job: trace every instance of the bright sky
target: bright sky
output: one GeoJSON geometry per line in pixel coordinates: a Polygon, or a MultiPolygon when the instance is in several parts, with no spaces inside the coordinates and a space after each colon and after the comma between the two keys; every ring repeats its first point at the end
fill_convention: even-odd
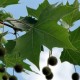
{"type": "MultiPolygon", "coordinates": [[[[61,63],[60,59],[59,59],[61,52],[63,49],[59,48],[54,48],[53,51],[52,55],[56,56],[58,60],[58,64],[57,65],[53,67],[52,65],[52,67],[50,66],[51,69],[54,75],[53,79],[51,80],[73,80],[71,79],[71,75],[74,71],[74,69],[73,65],[67,62],[61,63]],[[66,74],[65,75],[65,73],[66,73],[66,74]]],[[[49,56],[49,51],[46,47],[44,52],[41,52],[40,59],[40,70],[42,70],[43,67],[47,65],[47,60],[49,56]]],[[[25,80],[46,80],[44,75],[43,75],[41,71],[39,72],[41,74],[39,75],[32,73],[30,73],[30,76],[26,77],[28,76],[24,75],[23,76],[25,80]],[[26,78],[27,79],[25,79],[25,78],[26,78]]],[[[35,69],[32,65],[32,69],[35,70],[36,68],[35,69]]]]}
{"type": "MultiPolygon", "coordinates": [[[[55,80],[71,80],[71,75],[74,71],[74,69],[73,65],[67,62],[61,63],[60,59],[59,59],[62,49],[58,48],[54,48],[53,51],[53,55],[57,57],[58,61],[58,62],[57,66],[53,67],[51,67],[52,71],[53,71],[54,77],[52,80],[54,79],[55,80]]],[[[20,0],[19,3],[21,4],[13,5],[9,6],[5,8],[6,11],[12,13],[15,18],[17,19],[21,16],[26,16],[27,14],[26,6],[36,9],[41,2],[43,2],[43,0],[20,0]]],[[[40,74],[41,75],[34,74],[36,73],[29,72],[27,72],[31,74],[30,75],[24,74],[25,73],[19,74],[15,73],[18,77],[19,80],[46,80],[44,76],[41,72],[42,71],[38,71],[39,70],[35,67],[32,67],[35,65],[31,64],[31,67],[33,70],[36,69],[36,72],[37,70],[40,74]]],[[[40,59],[40,66],[41,70],[45,65],[46,67],[46,61],[48,57],[48,52],[49,54],[48,48],[47,50],[46,47],[44,52],[41,52],[40,59]]],[[[53,0],[49,0],[50,3],[53,4],[51,3],[62,2],[63,1],[64,3],[65,4],[67,0],[53,0]]],[[[70,29],[73,30],[79,26],[80,25],[80,21],[76,22],[75,21],[75,25],[74,28],[70,29]]],[[[12,38],[10,34],[6,36],[7,39],[11,39],[12,38]]],[[[12,70],[10,67],[8,70],[9,73],[13,74],[12,71],[12,70]]],[[[68,0],[71,4],[72,3],[75,1],[73,0],[68,0]]],[[[77,68],[78,66],[77,71],[80,72],[80,69],[78,65],[77,68]]],[[[4,29],[7,30],[9,30],[9,28],[4,29]]],[[[12,29],[11,30],[12,32],[12,29]]]]}

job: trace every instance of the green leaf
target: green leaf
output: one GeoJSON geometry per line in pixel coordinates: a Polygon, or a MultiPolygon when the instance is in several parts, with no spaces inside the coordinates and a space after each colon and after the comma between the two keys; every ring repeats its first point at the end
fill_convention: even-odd
{"type": "Polygon", "coordinates": [[[62,53],[61,57],[60,57],[62,62],[67,61],[75,65],[80,65],[80,59],[79,55],[80,57],[80,52],[71,50],[69,49],[64,49],[64,51],[62,53]]]}
{"type": "Polygon", "coordinates": [[[37,9],[37,10],[27,7],[28,15],[31,16],[32,16],[38,19],[41,13],[46,7],[50,5],[48,2],[48,0],[43,0],[45,1],[41,4],[39,6],[37,9]]]}
{"type": "Polygon", "coordinates": [[[4,36],[8,34],[8,31],[7,31],[5,32],[4,32],[1,34],[0,35],[4,36]]]}
{"type": "Polygon", "coordinates": [[[39,69],[39,61],[40,47],[41,41],[39,40],[41,40],[39,36],[40,33],[37,31],[33,29],[30,31],[30,32],[17,39],[15,50],[19,52],[21,57],[25,59],[27,58],[34,63],[35,63],[35,64],[39,69]]]}
{"type": "Polygon", "coordinates": [[[6,55],[4,57],[0,57],[0,60],[4,62],[3,63],[7,66],[5,67],[14,67],[14,65],[16,65],[18,63],[22,65],[23,65],[24,68],[30,70],[31,72],[30,66],[23,62],[24,58],[23,58],[19,55],[21,54],[16,51],[12,52],[14,51],[13,50],[15,46],[16,44],[17,43],[13,40],[8,40],[8,41],[5,45],[6,51],[6,55]],[[11,53],[13,52],[13,54],[11,53]]]}
{"type": "Polygon", "coordinates": [[[19,4],[18,3],[19,0],[0,0],[0,7],[5,7],[9,5],[15,4],[19,4]]]}
{"type": "Polygon", "coordinates": [[[42,37],[41,35],[42,39],[42,43],[50,49],[52,49],[54,47],[61,47],[71,49],[75,49],[72,45],[70,41],[69,40],[69,36],[68,31],[64,28],[58,25],[53,23],[53,21],[49,21],[46,23],[44,23],[40,25],[41,26],[34,28],[37,30],[41,33],[42,33],[42,37]],[[54,25],[54,26],[53,27],[53,25],[54,25]]]}
{"type": "Polygon", "coordinates": [[[13,50],[16,44],[16,41],[12,40],[8,40],[8,41],[5,45],[5,47],[7,51],[7,53],[11,53],[13,50]]]}
{"type": "Polygon", "coordinates": [[[71,43],[70,43],[69,39],[69,35],[67,30],[61,26],[57,24],[57,21],[61,18],[69,13],[74,10],[74,8],[70,6],[62,6],[60,5],[54,8],[52,4],[51,6],[47,7],[44,11],[44,13],[42,10],[42,12],[37,23],[33,26],[29,32],[24,35],[20,37],[16,40],[16,45],[14,50],[20,53],[20,56],[25,59],[27,58],[28,59],[32,62],[39,68],[39,58],[41,49],[41,45],[45,45],[50,49],[52,49],[54,47],[61,47],[71,49],[75,49],[71,43]]]}
{"type": "Polygon", "coordinates": [[[70,28],[72,26],[74,22],[80,19],[80,11],[77,9],[75,9],[75,10],[71,12],[71,13],[67,15],[62,18],[66,23],[70,25],[70,28]]]}
{"type": "Polygon", "coordinates": [[[67,0],[66,5],[69,6],[69,2],[67,0]]]}
{"type": "MultiPolygon", "coordinates": [[[[79,4],[78,0],[75,0],[73,4],[71,5],[69,6],[71,6],[75,8],[77,8],[71,12],[71,13],[67,15],[62,18],[67,24],[69,24],[70,27],[72,27],[74,22],[80,19],[80,13],[79,8],[79,4]]],[[[65,4],[68,6],[70,5],[65,4]]]]}
{"type": "Polygon", "coordinates": [[[27,17],[22,17],[21,20],[22,21],[26,23],[31,25],[32,24],[38,23],[36,22],[38,21],[34,18],[26,16],[27,17]]]}
{"type": "Polygon", "coordinates": [[[13,16],[9,13],[5,11],[1,10],[0,11],[0,21],[4,21],[6,18],[11,17],[13,16]]]}
{"type": "Polygon", "coordinates": [[[71,32],[70,33],[71,37],[70,35],[70,39],[72,43],[77,49],[77,51],[72,50],[68,49],[64,49],[61,55],[61,58],[60,56],[62,63],[64,61],[68,61],[73,64],[78,65],[80,65],[80,56],[79,58],[80,54],[80,36],[79,35],[80,31],[80,27],[75,30],[71,32]]]}
{"type": "Polygon", "coordinates": [[[6,67],[14,67],[17,63],[21,64],[24,68],[31,71],[30,66],[31,65],[27,65],[27,64],[23,62],[23,58],[20,57],[18,53],[14,54],[8,54],[4,57],[4,61],[3,62],[5,63],[6,67]]]}
{"type": "Polygon", "coordinates": [[[4,36],[8,33],[7,31],[3,33],[1,31],[0,36],[0,44],[2,44],[1,41],[2,43],[3,37],[4,36]]]}
{"type": "Polygon", "coordinates": [[[61,19],[60,21],[61,25],[62,26],[67,29],[71,28],[70,27],[66,22],[61,19]]]}
{"type": "Polygon", "coordinates": [[[70,6],[59,5],[56,7],[52,7],[55,5],[50,5],[52,6],[48,6],[44,11],[43,10],[39,18],[38,22],[35,26],[35,29],[41,32],[42,34],[43,32],[43,40],[44,38],[43,44],[47,45],[49,49],[50,48],[51,50],[51,48],[56,46],[57,47],[61,47],[68,48],[72,47],[73,48],[69,40],[69,35],[67,30],[57,24],[57,21],[63,17],[64,16],[75,10],[74,7],[70,6]]]}
{"type": "Polygon", "coordinates": [[[2,43],[5,45],[8,41],[4,38],[6,37],[2,37],[1,42],[2,43]]]}
{"type": "Polygon", "coordinates": [[[0,73],[0,80],[2,80],[3,73],[0,73]]]}
{"type": "Polygon", "coordinates": [[[79,1],[77,0],[75,0],[73,4],[71,5],[74,7],[79,7],[79,1]]]}
{"type": "Polygon", "coordinates": [[[77,9],[76,8],[71,6],[63,5],[61,4],[56,7],[54,7],[54,5],[49,6],[45,9],[44,9],[40,15],[39,19],[39,23],[40,22],[44,23],[42,22],[52,20],[54,21],[57,21],[63,17],[67,15],[73,11],[77,9]]]}

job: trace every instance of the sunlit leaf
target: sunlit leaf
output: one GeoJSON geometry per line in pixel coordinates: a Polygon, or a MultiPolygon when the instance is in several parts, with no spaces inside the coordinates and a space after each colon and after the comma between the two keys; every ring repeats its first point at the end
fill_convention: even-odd
{"type": "Polygon", "coordinates": [[[27,7],[28,15],[31,16],[32,16],[38,19],[41,13],[46,7],[50,5],[48,2],[48,0],[45,0],[42,4],[41,3],[37,9],[34,9],[27,7]]]}

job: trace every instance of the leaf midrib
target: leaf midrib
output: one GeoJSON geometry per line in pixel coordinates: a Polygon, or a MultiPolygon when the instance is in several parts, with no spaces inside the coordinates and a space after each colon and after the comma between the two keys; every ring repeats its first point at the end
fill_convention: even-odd
{"type": "MultiPolygon", "coordinates": [[[[49,33],[44,31],[37,28],[33,28],[41,32],[51,36],[56,39],[65,44],[65,42],[63,42],[54,36],[49,33]]],[[[68,46],[68,45],[67,44],[67,46],[68,46]]]]}

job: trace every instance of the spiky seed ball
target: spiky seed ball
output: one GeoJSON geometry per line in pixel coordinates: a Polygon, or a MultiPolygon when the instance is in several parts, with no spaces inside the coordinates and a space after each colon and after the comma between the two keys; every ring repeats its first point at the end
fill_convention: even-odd
{"type": "Polygon", "coordinates": [[[0,48],[0,57],[3,57],[5,54],[5,48],[1,47],[0,48]]]}
{"type": "Polygon", "coordinates": [[[51,69],[50,68],[46,66],[46,68],[45,66],[42,70],[42,73],[45,75],[49,75],[51,73],[51,69]]]}
{"type": "Polygon", "coordinates": [[[2,77],[3,80],[7,80],[8,78],[8,77],[5,73],[2,77]]]}
{"type": "Polygon", "coordinates": [[[79,74],[75,72],[75,73],[72,74],[72,79],[74,80],[78,80],[79,78],[79,74]]]}
{"type": "Polygon", "coordinates": [[[24,67],[20,64],[16,64],[14,67],[15,71],[19,73],[22,72],[23,68],[24,67]]]}
{"type": "Polygon", "coordinates": [[[57,64],[57,58],[53,56],[52,56],[48,58],[48,63],[49,65],[54,66],[57,64]]]}
{"type": "Polygon", "coordinates": [[[4,67],[0,67],[0,71],[1,73],[5,72],[5,68],[4,67]]]}
{"type": "Polygon", "coordinates": [[[17,77],[15,76],[11,76],[10,75],[9,80],[17,80],[17,77]]]}
{"type": "Polygon", "coordinates": [[[53,77],[53,73],[51,72],[50,74],[46,76],[46,79],[52,79],[53,77]]]}

